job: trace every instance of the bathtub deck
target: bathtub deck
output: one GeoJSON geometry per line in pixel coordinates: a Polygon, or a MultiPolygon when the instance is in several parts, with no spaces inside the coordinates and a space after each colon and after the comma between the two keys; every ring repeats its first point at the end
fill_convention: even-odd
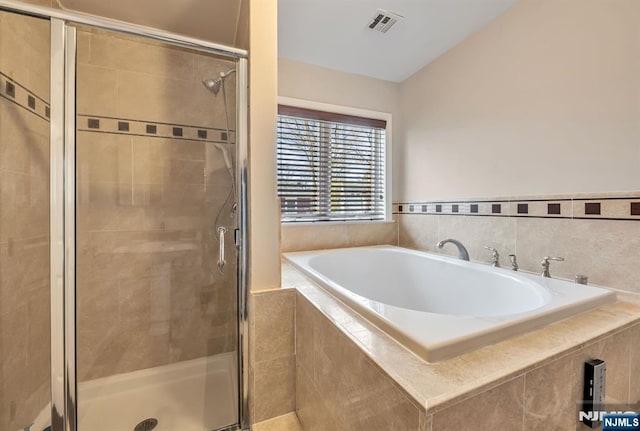
{"type": "Polygon", "coordinates": [[[545,327],[441,362],[429,363],[415,355],[378,328],[324,290],[287,262],[282,262],[282,288],[294,288],[306,298],[342,332],[360,347],[366,355],[402,388],[404,392],[428,413],[442,409],[514,378],[524,372],[532,370],[563,356],[577,351],[586,345],[601,340],[607,336],[640,323],[640,304],[637,298],[625,298],[635,302],[617,302],[570,318],[545,327]]]}

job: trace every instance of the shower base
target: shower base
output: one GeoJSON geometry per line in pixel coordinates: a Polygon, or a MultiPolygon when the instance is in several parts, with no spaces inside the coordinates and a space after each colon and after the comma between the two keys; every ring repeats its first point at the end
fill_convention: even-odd
{"type": "Polygon", "coordinates": [[[147,419],[157,419],[157,424],[152,431],[210,431],[236,423],[238,408],[236,353],[231,352],[213,356],[97,379],[80,383],[78,387],[78,431],[133,431],[137,424],[147,419]]]}

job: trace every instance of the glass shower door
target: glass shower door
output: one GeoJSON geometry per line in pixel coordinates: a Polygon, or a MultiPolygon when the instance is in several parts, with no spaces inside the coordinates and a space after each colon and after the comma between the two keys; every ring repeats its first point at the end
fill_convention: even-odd
{"type": "Polygon", "coordinates": [[[21,430],[30,427],[34,431],[41,431],[50,425],[50,379],[50,313],[51,309],[49,267],[49,150],[50,22],[46,20],[0,11],[0,430],[21,430]]]}
{"type": "Polygon", "coordinates": [[[236,109],[235,62],[215,56],[129,36],[87,28],[77,28],[76,226],[78,429],[82,431],[152,430],[208,431],[225,428],[238,422],[237,256],[233,237],[237,222],[235,172],[235,139],[236,109]]]}

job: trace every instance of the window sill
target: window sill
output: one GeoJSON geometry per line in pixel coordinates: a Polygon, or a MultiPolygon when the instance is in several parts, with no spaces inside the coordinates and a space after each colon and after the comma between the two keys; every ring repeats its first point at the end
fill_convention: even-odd
{"type": "Polygon", "coordinates": [[[349,224],[347,225],[370,224],[388,224],[397,222],[393,218],[388,220],[359,220],[337,221],[328,221],[306,222],[281,222],[281,226],[284,228],[289,227],[304,226],[302,227],[319,226],[329,226],[342,225],[349,224]]]}

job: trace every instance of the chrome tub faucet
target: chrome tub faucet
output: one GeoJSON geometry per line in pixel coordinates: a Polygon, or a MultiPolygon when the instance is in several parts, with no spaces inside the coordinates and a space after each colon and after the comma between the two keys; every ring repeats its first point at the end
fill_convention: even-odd
{"type": "Polygon", "coordinates": [[[457,248],[458,252],[458,259],[466,261],[469,261],[469,255],[467,250],[463,244],[458,241],[454,239],[447,239],[441,241],[437,243],[437,247],[441,250],[446,243],[450,243],[454,244],[457,248]]]}

